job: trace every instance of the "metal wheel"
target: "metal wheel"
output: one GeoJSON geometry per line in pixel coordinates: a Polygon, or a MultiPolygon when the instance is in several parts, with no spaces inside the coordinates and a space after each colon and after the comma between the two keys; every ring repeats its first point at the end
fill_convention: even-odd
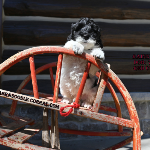
{"type": "Polygon", "coordinates": [[[58,129],[62,132],[65,133],[82,135],[97,136],[131,136],[131,137],[107,149],[116,149],[125,145],[133,140],[133,150],[141,150],[141,141],[140,128],[138,116],[132,99],[130,95],[125,87],[121,81],[117,76],[107,65],[97,61],[89,54],[75,55],[73,51],[62,47],[54,47],[44,46],[42,47],[36,47],[22,51],[11,57],[5,61],[0,65],[0,75],[2,75],[5,71],[18,62],[24,59],[29,57],[31,74],[22,82],[17,91],[17,93],[21,93],[29,95],[34,95],[34,98],[26,95],[26,100],[20,98],[22,94],[16,94],[17,96],[13,98],[10,96],[12,92],[9,92],[1,89],[1,95],[0,96],[8,98],[13,100],[9,114],[13,115],[16,109],[17,101],[19,101],[33,105],[39,106],[45,108],[59,111],[63,114],[64,113],[71,113],[71,114],[96,120],[113,124],[118,125],[118,131],[97,132],[81,131],[72,130],[64,129],[58,129]],[[77,105],[72,106],[64,104],[60,101],[61,97],[58,96],[59,88],[59,81],[61,73],[61,67],[63,58],[63,54],[67,54],[87,60],[87,67],[84,72],[83,76],[75,102],[75,105],[79,103],[80,99],[84,86],[91,64],[93,64],[101,70],[101,74],[96,73],[99,78],[100,76],[100,83],[96,97],[93,106],[92,110],[86,109],[82,107],[78,107],[77,105]],[[50,74],[51,80],[54,93],[50,94],[43,93],[39,93],[37,84],[36,75],[46,69],[50,69],[50,74]],[[58,58],[58,62],[47,64],[35,70],[34,55],[41,54],[44,53],[57,53],[59,54],[58,58]],[[122,118],[120,106],[118,98],[112,86],[108,81],[108,77],[117,88],[122,96],[127,107],[129,114],[131,120],[122,118]],[[110,107],[102,106],[101,103],[103,95],[106,85],[113,97],[115,103],[116,109],[110,107]],[[99,109],[117,113],[117,117],[100,113],[99,114],[99,109]],[[25,85],[32,79],[33,91],[31,91],[24,89],[25,85]],[[56,79],[54,82],[52,67],[55,67],[57,65],[56,79]],[[127,127],[131,130],[123,130],[123,127],[127,127]],[[39,99],[39,97],[47,98],[45,100],[39,99]],[[8,94],[2,94],[4,92],[8,94]]]}

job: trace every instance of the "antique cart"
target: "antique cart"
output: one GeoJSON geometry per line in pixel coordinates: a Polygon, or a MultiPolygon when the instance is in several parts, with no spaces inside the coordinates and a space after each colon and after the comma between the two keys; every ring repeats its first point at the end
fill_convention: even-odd
{"type": "Polygon", "coordinates": [[[29,58],[31,74],[23,81],[16,92],[17,93],[0,89],[0,96],[12,100],[12,104],[9,112],[1,112],[0,125],[1,123],[0,132],[0,144],[10,147],[14,149],[36,149],[34,150],[42,149],[44,150],[53,148],[60,149],[59,138],[59,132],[71,134],[85,135],[92,136],[130,136],[125,140],[114,145],[114,146],[107,148],[107,150],[116,149],[125,145],[133,140],[133,150],[141,150],[141,134],[138,116],[132,99],[126,88],[114,72],[110,69],[108,65],[101,62],[95,60],[91,55],[83,53],[82,55],[75,55],[72,50],[61,47],[56,47],[45,46],[41,47],[36,47],[25,50],[18,53],[14,55],[5,61],[0,65],[0,76],[8,69],[20,61],[24,59],[29,58]],[[63,54],[72,55],[72,56],[87,60],[87,66],[85,70],[77,96],[74,104],[70,105],[62,103],[61,100],[61,96],[59,96],[59,83],[61,72],[61,67],[63,58],[63,54]],[[58,129],[58,120],[57,120],[59,110],[62,115],[68,115],[70,114],[88,118],[117,125],[118,125],[118,131],[112,131],[95,132],[75,130],[63,129],[58,129]],[[99,78],[99,86],[92,110],[84,108],[79,106],[80,96],[82,93],[84,86],[91,64],[93,64],[101,70],[101,72],[96,74],[99,78]],[[43,115],[43,121],[35,123],[34,120],[14,115],[17,104],[17,102],[21,102],[32,105],[38,106],[44,108],[43,115]],[[51,81],[54,93],[44,93],[38,92],[38,87],[37,83],[36,74],[37,74],[49,68],[51,81]],[[43,53],[58,53],[58,62],[46,64],[35,70],[34,55],[44,54],[43,53]],[[110,79],[117,88],[122,96],[129,112],[130,120],[122,118],[121,110],[119,101],[117,95],[114,90],[108,79],[110,79]],[[102,98],[105,88],[106,86],[112,95],[116,108],[113,108],[106,106],[101,105],[102,98]],[[40,131],[41,129],[43,130],[42,137],[44,147],[39,146],[30,144],[26,142],[28,139],[40,131]],[[99,109],[116,113],[118,117],[100,113],[99,113],[99,109]],[[31,79],[32,81],[33,91],[24,88],[31,79]],[[51,126],[48,125],[48,118],[47,113],[48,109],[51,109],[51,126]],[[7,124],[6,124],[2,117],[10,118],[15,121],[7,124]],[[52,68],[57,66],[56,77],[54,82],[53,72],[52,68]],[[51,140],[49,140],[49,135],[48,133],[51,128],[51,134],[50,136],[51,140]],[[17,132],[15,132],[19,129],[23,129],[17,132]],[[30,125],[26,128],[23,128],[27,126],[25,125],[30,125]],[[125,129],[122,127],[128,127],[125,129]]]}

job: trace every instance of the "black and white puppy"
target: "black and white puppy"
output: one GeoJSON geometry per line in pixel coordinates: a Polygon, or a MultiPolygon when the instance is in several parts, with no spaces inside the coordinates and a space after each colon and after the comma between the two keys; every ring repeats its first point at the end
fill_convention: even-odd
{"type": "MultiPolygon", "coordinates": [[[[102,61],[104,60],[104,53],[102,50],[103,47],[101,39],[100,27],[91,19],[87,18],[81,18],[79,21],[71,25],[71,33],[68,37],[66,44],[63,46],[66,48],[73,49],[74,53],[77,54],[81,54],[84,52],[89,53],[102,61]]],[[[60,91],[63,97],[63,102],[66,103],[72,103],[75,99],[82,79],[83,73],[84,73],[87,62],[88,61],[79,58],[63,54],[63,58],[61,74],[60,83],[60,91]]],[[[83,106],[87,108],[91,108],[92,105],[95,98],[98,87],[99,86],[94,86],[96,79],[95,75],[98,70],[94,65],[91,65],[90,71],[89,72],[89,76],[86,82],[81,98],[81,106],[83,106]]]]}

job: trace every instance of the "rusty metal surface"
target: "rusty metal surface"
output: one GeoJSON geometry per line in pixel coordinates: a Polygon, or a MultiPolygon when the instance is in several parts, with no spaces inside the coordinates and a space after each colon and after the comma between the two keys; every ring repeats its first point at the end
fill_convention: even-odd
{"type": "MultiPolygon", "coordinates": [[[[122,96],[127,106],[127,108],[129,112],[130,118],[132,120],[122,119],[124,118],[115,117],[103,114],[92,112],[88,110],[79,108],[74,110],[73,114],[98,120],[114,124],[125,126],[130,128],[134,128],[133,131],[133,150],[140,150],[141,148],[141,142],[140,129],[139,120],[133,101],[130,95],[127,90],[123,84],[114,72],[110,69],[109,69],[107,65],[100,62],[97,62],[91,55],[83,53],[82,55],[75,55],[73,51],[71,49],[67,49],[62,47],[56,47],[44,46],[42,47],[36,47],[29,49],[23,51],[11,57],[5,61],[0,65],[0,75],[6,71],[9,68],[18,62],[24,59],[25,58],[32,56],[30,55],[35,55],[45,53],[60,53],[67,54],[78,57],[83,59],[87,59],[88,61],[92,63],[102,71],[115,85],[118,89],[122,96]]],[[[0,95],[3,97],[4,97],[11,98],[4,95],[0,95]]],[[[12,100],[17,100],[19,101],[21,99],[14,99],[12,100]]],[[[43,106],[41,107],[45,107],[47,106],[43,106]]],[[[53,108],[48,108],[51,109],[53,108]]]]}
{"type": "Polygon", "coordinates": [[[0,127],[0,137],[3,137],[23,127],[24,127],[24,126],[29,124],[33,122],[34,121],[30,121],[22,120],[21,119],[16,121],[15,121],[6,125],[0,127]]]}
{"type": "MultiPolygon", "coordinates": [[[[100,106],[100,110],[103,110],[111,112],[117,113],[117,109],[110,107],[102,105],[100,106]]],[[[49,97],[53,97],[53,95],[45,93],[43,93],[39,92],[39,97],[47,98],[48,100],[49,97]]],[[[33,91],[25,89],[22,89],[21,92],[23,94],[29,95],[33,95],[33,91]]],[[[58,96],[59,99],[58,100],[60,103],[62,96],[58,96]]]]}
{"type": "MultiPolygon", "coordinates": [[[[117,111],[117,116],[121,118],[122,118],[121,109],[119,101],[117,95],[114,90],[112,86],[108,81],[107,83],[107,87],[109,90],[114,100],[117,111]]],[[[124,131],[123,130],[123,127],[122,126],[118,126],[119,133],[120,132],[124,131]]]]}
{"type": "Polygon", "coordinates": [[[53,102],[56,103],[58,99],[59,87],[60,80],[61,70],[63,55],[64,54],[60,54],[59,53],[57,66],[56,77],[54,91],[53,102]]]}
{"type": "Polygon", "coordinates": [[[17,101],[12,101],[12,102],[9,114],[12,115],[14,115],[17,105],[17,101]]]}
{"type": "Polygon", "coordinates": [[[134,104],[132,99],[129,93],[121,81],[117,76],[112,70],[109,70],[108,75],[109,77],[113,82],[118,89],[124,100],[126,104],[130,117],[134,124],[133,137],[133,149],[136,150],[141,150],[141,142],[140,127],[138,115],[134,104]]]}
{"type": "MultiPolygon", "coordinates": [[[[48,69],[48,68],[57,66],[57,62],[52,62],[54,63],[50,63],[38,68],[38,69],[35,70],[36,75],[37,74],[43,71],[44,70],[48,69]]],[[[26,77],[20,85],[17,90],[17,93],[22,93],[22,91],[21,91],[27,84],[31,79],[31,75],[30,75],[26,77]]],[[[10,115],[14,115],[17,104],[17,101],[13,101],[11,107],[10,111],[10,115]]],[[[25,93],[23,94],[25,94],[34,95],[30,93],[30,94],[25,92],[24,90],[25,93]]],[[[46,94],[42,95],[40,96],[42,97],[46,96],[44,95],[46,94]]],[[[46,97],[48,97],[47,95],[46,97]]]]}
{"type": "Polygon", "coordinates": [[[19,143],[22,143],[26,141],[37,133],[42,129],[43,123],[41,122],[37,122],[37,123],[33,125],[28,128],[26,128],[18,132],[13,134],[14,135],[9,136],[8,139],[19,143]]]}
{"type": "Polygon", "coordinates": [[[37,82],[35,69],[34,56],[33,55],[29,57],[30,67],[31,74],[32,82],[33,90],[34,96],[35,98],[39,98],[38,87],[37,82]]]}
{"type": "Polygon", "coordinates": [[[10,147],[14,149],[27,150],[57,150],[55,149],[47,148],[39,146],[26,143],[24,144],[19,143],[9,140],[7,139],[9,138],[4,137],[6,138],[0,138],[0,144],[2,145],[6,145],[4,146],[10,147]]]}
{"type": "Polygon", "coordinates": [[[59,132],[63,133],[72,134],[80,135],[89,136],[132,136],[132,132],[129,130],[124,130],[123,132],[113,131],[108,131],[100,132],[96,131],[98,132],[94,131],[96,132],[92,131],[94,132],[90,131],[85,131],[77,130],[65,129],[61,128],[60,127],[59,132]]]}
{"type": "Polygon", "coordinates": [[[84,53],[81,55],[75,55],[73,50],[64,48],[63,47],[49,46],[39,46],[41,47],[36,47],[30,48],[26,50],[20,52],[14,55],[5,61],[0,65],[0,75],[2,74],[9,68],[18,62],[22,60],[31,56],[32,55],[34,55],[46,53],[62,53],[67,54],[78,57],[84,59],[86,59],[94,64],[99,68],[102,68],[100,69],[107,73],[108,72],[108,68],[107,65],[100,62],[98,62],[89,54],[84,53]]]}
{"type": "Polygon", "coordinates": [[[91,66],[91,64],[89,61],[88,63],[85,70],[81,81],[77,95],[75,101],[76,104],[79,104],[80,97],[82,94],[84,87],[84,86],[86,82],[87,77],[91,66]]]}
{"type": "MultiPolygon", "coordinates": [[[[57,110],[59,111],[61,107],[67,106],[67,104],[61,103],[62,102],[54,103],[52,101],[52,97],[46,100],[41,99],[37,99],[33,97],[28,96],[21,94],[16,93],[7,91],[5,90],[0,90],[0,96],[3,97],[10,99],[19,101],[25,103],[41,107],[50,109],[57,110]]],[[[76,115],[84,117],[93,119],[110,123],[118,125],[127,126],[125,127],[133,128],[134,124],[131,120],[121,118],[104,114],[100,113],[92,112],[92,111],[88,109],[83,109],[85,108],[81,107],[78,109],[74,109],[72,113],[74,115],[76,115]]],[[[64,110],[66,112],[70,109],[69,107],[64,110]]]]}
{"type": "Polygon", "coordinates": [[[29,96],[21,94],[19,94],[17,93],[4,90],[1,90],[0,88],[0,97],[5,97],[5,98],[13,100],[22,102],[24,103],[33,105],[41,107],[50,109],[59,110],[60,108],[61,107],[66,106],[64,104],[60,103],[61,104],[53,103],[52,101],[53,97],[52,97],[48,99],[39,99],[29,96]]]}
{"type": "Polygon", "coordinates": [[[55,81],[54,80],[52,67],[49,68],[49,69],[51,81],[53,92],[54,92],[55,81]]]}
{"type": "Polygon", "coordinates": [[[132,128],[134,127],[134,123],[130,120],[117,117],[113,116],[100,113],[93,112],[89,110],[81,109],[75,109],[74,112],[74,114],[80,116],[96,120],[105,122],[113,124],[120,125],[127,127],[132,128]]]}
{"type": "Polygon", "coordinates": [[[121,147],[123,147],[123,146],[128,144],[129,143],[133,140],[133,137],[130,137],[125,140],[119,143],[117,143],[117,144],[110,147],[104,150],[115,150],[121,147]]]}
{"type": "Polygon", "coordinates": [[[102,110],[108,111],[111,112],[117,113],[117,109],[110,107],[102,105],[101,104],[99,109],[102,110]]]}
{"type": "MultiPolygon", "coordinates": [[[[57,62],[52,62],[54,63],[50,63],[38,68],[38,69],[35,70],[35,73],[38,74],[43,71],[51,67],[56,67],[57,66],[57,62]]],[[[30,75],[26,77],[20,85],[17,90],[17,93],[22,93],[20,91],[24,88],[31,79],[31,75],[30,75]]]]}

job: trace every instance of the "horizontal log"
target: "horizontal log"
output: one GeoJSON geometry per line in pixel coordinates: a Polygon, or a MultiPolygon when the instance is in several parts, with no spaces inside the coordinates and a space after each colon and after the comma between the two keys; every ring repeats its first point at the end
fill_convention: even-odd
{"type": "Polygon", "coordinates": [[[53,0],[37,0],[39,1],[33,0],[25,0],[27,1],[21,0],[5,0],[4,7],[5,14],[11,16],[37,16],[56,17],[67,18],[88,17],[96,18],[113,19],[150,19],[150,2],[148,1],[141,1],[121,0],[103,0],[99,1],[95,0],[89,1],[91,0],[71,0],[73,1],[67,0],[63,1],[59,0],[51,1],[53,0]]]}
{"type": "MultiPolygon", "coordinates": [[[[117,74],[150,74],[150,52],[148,51],[139,51],[141,52],[135,51],[104,51],[105,53],[105,61],[103,62],[110,64],[112,70],[117,74]],[[134,56],[142,56],[140,55],[146,56],[144,57],[148,56],[148,58],[138,59],[140,58],[134,58],[134,56]],[[145,64],[142,63],[144,62],[145,64]],[[143,68],[144,66],[144,70],[143,68]],[[141,67],[138,67],[139,66],[141,67]]],[[[13,66],[4,73],[6,74],[30,74],[29,59],[25,59],[18,63],[13,66]]],[[[36,55],[35,58],[36,68],[40,67],[48,63],[55,62],[57,61],[58,55],[56,54],[44,54],[40,55],[36,55]]],[[[2,58],[3,60],[4,61],[10,57],[18,52],[19,51],[13,50],[4,50],[2,58]]],[[[41,72],[41,74],[49,74],[49,70],[44,70],[46,71],[41,72]]],[[[56,71],[56,67],[52,69],[55,74],[56,71]]]]}
{"type": "MultiPolygon", "coordinates": [[[[67,37],[70,33],[70,29],[71,23],[67,22],[54,22],[26,21],[5,21],[3,25],[3,35],[4,43],[7,45],[29,45],[33,46],[42,45],[64,45],[66,41],[67,37]]],[[[101,27],[102,31],[102,39],[104,46],[150,46],[150,25],[148,24],[121,24],[98,22],[98,25],[101,27]]]]}
{"type": "MultiPolygon", "coordinates": [[[[150,87],[149,80],[150,79],[121,79],[121,80],[129,92],[149,92],[150,87]]],[[[52,88],[51,85],[51,81],[49,80],[39,80],[37,81],[38,85],[38,91],[41,92],[49,94],[53,94],[52,88]]],[[[20,80],[11,80],[9,81],[3,81],[2,84],[2,89],[14,92],[16,92],[17,89],[22,81],[20,80]]],[[[27,86],[24,88],[27,89],[32,90],[32,84],[30,81],[27,86]]],[[[118,92],[117,88],[112,84],[112,85],[114,88],[116,92],[118,92]]],[[[109,91],[106,87],[105,92],[105,93],[109,93],[109,91]]]]}
{"type": "Polygon", "coordinates": [[[148,51],[134,51],[130,50],[132,51],[104,51],[105,53],[105,63],[111,64],[110,65],[111,70],[117,74],[125,74],[134,75],[141,74],[142,75],[146,74],[150,74],[150,52],[148,51]],[[143,55],[143,58],[138,59],[139,55],[141,58],[143,55]],[[145,55],[145,59],[144,57],[145,55]],[[146,57],[147,55],[147,59],[146,57]]]}

